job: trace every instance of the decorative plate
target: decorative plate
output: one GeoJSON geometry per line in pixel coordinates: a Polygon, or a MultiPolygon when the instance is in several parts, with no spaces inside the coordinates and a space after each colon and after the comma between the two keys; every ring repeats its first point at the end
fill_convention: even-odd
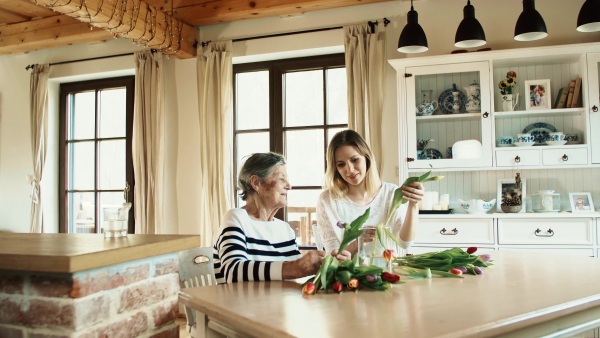
{"type": "MultiPolygon", "coordinates": [[[[452,93],[454,91],[451,89],[445,89],[440,95],[438,99],[438,104],[440,109],[446,114],[454,114],[453,105],[454,97],[452,93]]],[[[458,90],[459,94],[460,109],[460,113],[466,113],[465,107],[467,102],[467,97],[462,91],[458,90]]]]}
{"type": "Polygon", "coordinates": [[[568,142],[564,140],[559,140],[561,141],[546,141],[546,144],[549,145],[553,146],[556,145],[564,145],[568,142]]]}
{"type": "Polygon", "coordinates": [[[523,147],[532,146],[536,144],[535,142],[513,142],[514,145],[518,147],[523,147]]]}
{"type": "Polygon", "coordinates": [[[435,160],[436,159],[443,159],[443,155],[442,154],[439,150],[432,148],[428,148],[423,151],[423,159],[435,160]]]}
{"type": "Polygon", "coordinates": [[[545,144],[546,140],[550,137],[549,133],[558,131],[554,126],[548,123],[540,122],[536,122],[538,123],[533,123],[527,126],[523,129],[522,133],[530,133],[534,138],[536,144],[539,145],[545,144]]]}

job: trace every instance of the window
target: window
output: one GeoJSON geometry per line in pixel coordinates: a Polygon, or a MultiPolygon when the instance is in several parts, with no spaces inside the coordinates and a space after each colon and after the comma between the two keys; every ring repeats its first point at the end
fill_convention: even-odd
{"type": "MultiPolygon", "coordinates": [[[[127,181],[130,186],[128,200],[132,203],[133,171],[131,148],[133,118],[134,76],[123,77],[64,84],[60,85],[60,97],[59,206],[59,231],[65,233],[100,233],[103,208],[120,205],[124,202],[124,191],[127,181]]],[[[133,210],[129,210],[129,232],[133,232],[133,210]]]]}
{"type": "MultiPolygon", "coordinates": [[[[274,151],[285,155],[287,162],[287,170],[293,188],[288,195],[288,205],[287,212],[280,211],[278,217],[287,220],[294,229],[300,245],[315,245],[312,236],[312,224],[316,223],[315,206],[323,184],[323,177],[326,166],[326,149],[329,141],[336,132],[347,128],[348,119],[347,114],[346,73],[343,54],[234,65],[234,160],[235,172],[238,173],[246,157],[255,152],[274,151]]],[[[238,195],[237,205],[243,205],[238,195]]]]}

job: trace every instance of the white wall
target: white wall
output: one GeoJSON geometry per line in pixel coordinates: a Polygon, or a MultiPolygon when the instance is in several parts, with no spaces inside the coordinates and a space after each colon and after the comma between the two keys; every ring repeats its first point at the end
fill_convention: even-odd
{"type": "MultiPolygon", "coordinates": [[[[30,63],[55,62],[130,52],[141,49],[127,40],[111,40],[102,44],[72,46],[32,52],[25,54],[0,56],[0,230],[27,232],[30,206],[29,189],[24,176],[32,172],[31,147],[29,136],[29,73],[23,68],[30,63]]],[[[179,60],[171,58],[164,64],[167,70],[166,163],[166,185],[165,232],[199,233],[198,211],[199,127],[197,112],[196,60],[179,60]]],[[[318,28],[338,26],[372,20],[380,20],[385,17],[392,21],[386,28],[388,59],[408,57],[395,51],[400,32],[405,23],[410,1],[391,1],[383,3],[312,12],[288,19],[272,18],[248,20],[204,27],[200,30],[203,41],[240,38],[318,28]]],[[[522,9],[521,0],[497,1],[473,0],[477,16],[485,29],[489,47],[496,49],[600,41],[600,33],[580,33],[575,30],[577,14],[584,0],[546,0],[537,2],[536,6],[544,18],[548,27],[549,37],[536,42],[515,42],[512,37],[516,20],[522,9]]],[[[247,62],[255,59],[322,54],[343,50],[342,29],[322,32],[240,42],[234,43],[235,62],[247,62]]],[[[419,21],[427,34],[430,50],[422,55],[446,54],[452,51],[455,31],[461,19],[465,0],[418,0],[413,4],[419,15],[419,21]]],[[[393,69],[388,66],[387,87],[383,125],[383,137],[387,140],[384,159],[384,180],[397,181],[394,168],[398,161],[396,97],[393,69]]],[[[44,180],[44,201],[51,205],[56,205],[55,182],[49,182],[55,175],[44,180]]],[[[84,74],[91,69],[79,62],[68,65],[73,68],[70,74],[84,74]]],[[[56,231],[56,212],[47,211],[50,222],[46,231],[56,231]]],[[[99,62],[107,69],[111,69],[111,58],[99,62]]],[[[48,173],[53,173],[57,164],[50,159],[48,173]]]]}

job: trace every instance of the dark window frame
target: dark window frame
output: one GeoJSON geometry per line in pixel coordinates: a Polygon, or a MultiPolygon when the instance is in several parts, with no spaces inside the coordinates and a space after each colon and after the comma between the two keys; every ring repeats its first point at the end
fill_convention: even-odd
{"type": "MultiPolygon", "coordinates": [[[[58,193],[59,203],[59,233],[68,233],[69,229],[68,222],[68,192],[75,192],[94,193],[95,207],[95,233],[102,227],[99,223],[99,211],[98,196],[99,192],[118,192],[123,190],[98,190],[98,145],[100,140],[109,140],[113,138],[98,138],[98,104],[95,108],[95,115],[96,125],[94,139],[85,139],[85,141],[93,141],[95,145],[95,175],[94,190],[68,190],[68,162],[67,153],[70,142],[78,142],[82,141],[67,141],[68,121],[67,100],[70,94],[79,92],[95,90],[97,103],[98,91],[112,88],[125,87],[127,92],[126,101],[126,148],[125,152],[126,160],[126,179],[130,186],[127,199],[133,204],[134,197],[133,188],[135,184],[134,179],[132,148],[134,99],[135,95],[135,75],[111,78],[67,83],[60,84],[59,103],[59,189],[58,193]]],[[[128,233],[134,233],[134,207],[129,210],[128,233]]]]}

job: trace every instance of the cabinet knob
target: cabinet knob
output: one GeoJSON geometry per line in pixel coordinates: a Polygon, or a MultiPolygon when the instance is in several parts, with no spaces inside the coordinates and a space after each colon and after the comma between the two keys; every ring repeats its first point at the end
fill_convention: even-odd
{"type": "Polygon", "coordinates": [[[598,108],[595,104],[592,108],[593,113],[594,112],[597,112],[598,110],[598,108]]]}
{"type": "Polygon", "coordinates": [[[490,115],[489,114],[488,112],[484,112],[483,115],[484,118],[486,118],[490,115]]]}
{"type": "Polygon", "coordinates": [[[407,158],[406,161],[409,162],[413,162],[416,160],[413,158],[407,158]]]}
{"type": "Polygon", "coordinates": [[[440,234],[443,235],[456,235],[458,234],[458,230],[455,228],[451,230],[451,233],[445,233],[448,231],[444,228],[443,227],[440,231],[440,234]]]}
{"type": "Polygon", "coordinates": [[[520,161],[520,157],[519,156],[515,156],[514,162],[515,161],[517,163],[521,162],[520,161]]]}
{"type": "Polygon", "coordinates": [[[562,161],[566,161],[564,162],[568,161],[569,158],[568,157],[566,154],[563,154],[562,159],[562,161]]]}
{"type": "Polygon", "coordinates": [[[550,237],[554,236],[554,231],[550,228],[547,230],[545,234],[541,234],[542,231],[538,228],[537,228],[534,233],[535,236],[540,237],[550,237]]]}

